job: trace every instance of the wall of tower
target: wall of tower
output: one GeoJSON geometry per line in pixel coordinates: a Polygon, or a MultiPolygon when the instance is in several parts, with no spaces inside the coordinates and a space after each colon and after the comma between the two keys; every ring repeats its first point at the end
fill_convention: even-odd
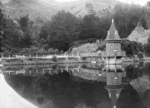
{"type": "Polygon", "coordinates": [[[106,43],[106,53],[108,57],[111,56],[115,57],[116,56],[121,56],[122,51],[121,50],[121,43],[106,43]],[[116,53],[115,51],[116,49],[116,53]]]}
{"type": "Polygon", "coordinates": [[[109,72],[111,73],[107,73],[107,75],[106,79],[107,85],[121,85],[122,83],[122,76],[121,76],[118,74],[114,72],[109,72]]]}

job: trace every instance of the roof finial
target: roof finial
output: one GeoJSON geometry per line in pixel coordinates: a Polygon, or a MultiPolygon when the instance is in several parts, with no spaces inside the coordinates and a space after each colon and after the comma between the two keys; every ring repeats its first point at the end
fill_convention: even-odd
{"type": "Polygon", "coordinates": [[[114,19],[112,19],[112,23],[114,23],[114,19]]]}

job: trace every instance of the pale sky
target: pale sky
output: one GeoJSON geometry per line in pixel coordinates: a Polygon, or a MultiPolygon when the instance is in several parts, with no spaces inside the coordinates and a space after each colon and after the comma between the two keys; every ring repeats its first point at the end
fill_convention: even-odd
{"type": "MultiPolygon", "coordinates": [[[[131,3],[138,4],[143,5],[141,6],[145,5],[147,1],[150,1],[150,0],[117,0],[120,1],[131,4],[131,3]]],[[[55,1],[62,2],[67,2],[76,1],[80,1],[78,0],[57,0],[55,1]]]]}
{"type": "Polygon", "coordinates": [[[120,1],[131,4],[132,3],[142,5],[142,6],[146,4],[148,2],[146,1],[150,1],[150,0],[118,0],[119,1],[120,1]]]}
{"type": "MultiPolygon", "coordinates": [[[[133,4],[132,3],[141,5],[141,6],[145,5],[147,1],[150,1],[150,0],[117,0],[125,3],[133,4]]],[[[81,1],[79,0],[54,0],[60,3],[70,2],[75,1],[81,1]]],[[[48,3],[52,3],[48,1],[52,1],[50,0],[40,0],[45,2],[48,3]]],[[[88,0],[91,1],[93,0],[88,0]]]]}
{"type": "Polygon", "coordinates": [[[62,2],[67,2],[76,1],[80,1],[78,0],[57,0],[55,1],[62,2]]]}

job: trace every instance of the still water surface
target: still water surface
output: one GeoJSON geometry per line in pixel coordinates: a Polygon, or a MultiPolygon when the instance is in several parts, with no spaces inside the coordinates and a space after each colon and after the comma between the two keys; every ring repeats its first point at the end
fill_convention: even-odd
{"type": "Polygon", "coordinates": [[[38,66],[6,66],[1,69],[0,78],[0,108],[150,108],[150,64],[141,63],[134,65],[117,65],[103,66],[95,64],[75,64],[77,65],[72,64],[68,65],[38,66]]]}

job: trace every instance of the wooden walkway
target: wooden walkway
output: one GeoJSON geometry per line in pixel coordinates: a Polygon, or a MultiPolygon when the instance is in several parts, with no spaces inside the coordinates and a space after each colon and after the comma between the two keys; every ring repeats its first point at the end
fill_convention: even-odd
{"type": "Polygon", "coordinates": [[[10,56],[7,57],[1,56],[0,60],[6,60],[19,59],[23,59],[21,60],[28,59],[52,59],[53,57],[60,58],[75,58],[90,57],[100,57],[99,54],[95,53],[81,53],[83,54],[69,55],[64,54],[62,55],[46,55],[38,56],[40,55],[33,56],[29,55],[31,56],[20,55],[10,56]]]}

